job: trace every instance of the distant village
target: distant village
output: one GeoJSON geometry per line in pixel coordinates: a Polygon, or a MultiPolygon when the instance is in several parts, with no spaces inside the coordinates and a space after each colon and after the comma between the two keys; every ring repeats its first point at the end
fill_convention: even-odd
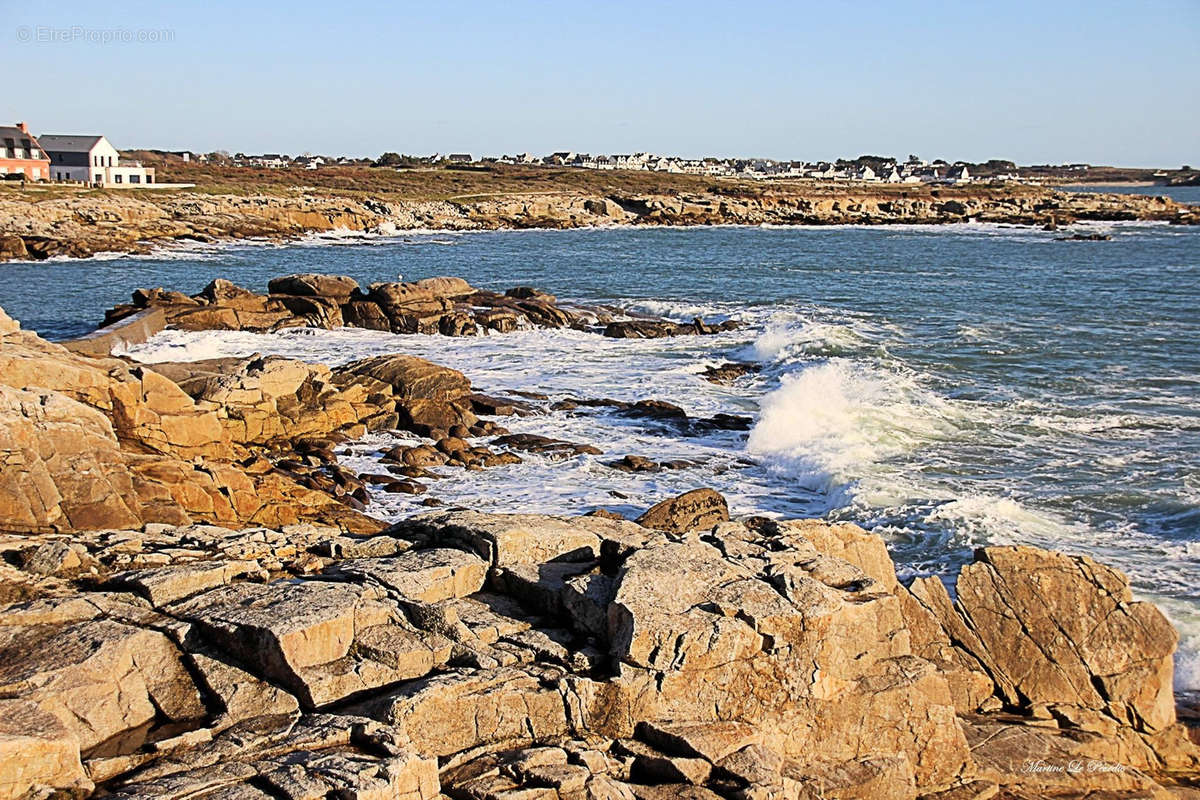
{"type": "MultiPolygon", "coordinates": [[[[477,168],[498,164],[603,170],[641,171],[756,180],[785,180],[842,181],[896,184],[961,184],[979,180],[1036,183],[1053,176],[1076,175],[1084,181],[1089,164],[1038,165],[1018,168],[1014,162],[996,159],[976,164],[960,161],[926,160],[910,154],[904,161],[884,156],[863,155],[856,158],[816,162],[751,158],[711,158],[693,159],[647,153],[600,155],[563,151],[540,156],[527,153],[477,158],[466,152],[417,156],[388,152],[375,159],[270,153],[253,155],[243,153],[143,150],[134,153],[161,164],[170,161],[232,167],[313,170],[342,166],[367,166],[400,170],[442,167],[477,168]]],[[[101,134],[33,134],[24,122],[0,127],[0,179],[82,184],[107,188],[177,188],[192,185],[157,183],[155,168],[125,157],[101,134]]],[[[1161,181],[1169,176],[1164,170],[1148,176],[1161,181]]]]}
{"type": "Polygon", "coordinates": [[[332,157],[307,154],[294,157],[276,153],[256,155],[240,153],[162,153],[192,161],[238,167],[311,170],[340,166],[369,166],[402,170],[445,166],[467,168],[499,164],[523,166],[654,172],[754,180],[799,180],[913,184],[927,183],[960,184],[979,180],[1039,183],[1043,177],[1039,172],[1051,171],[1057,175],[1083,173],[1092,168],[1087,164],[1037,165],[1033,167],[1019,167],[1012,161],[995,159],[975,164],[963,161],[926,160],[910,154],[904,161],[891,157],[866,155],[851,159],[818,162],[753,158],[710,158],[694,159],[648,153],[597,155],[567,151],[561,151],[542,156],[525,154],[476,157],[468,153],[454,153],[417,156],[388,152],[375,159],[332,157]]]}
{"type": "Polygon", "coordinates": [[[840,180],[866,182],[904,183],[937,182],[966,182],[972,180],[969,165],[964,163],[951,164],[941,160],[930,162],[911,155],[905,162],[879,157],[864,157],[851,161],[818,162],[782,161],[767,159],[688,159],[644,153],[605,155],[559,152],[540,158],[527,154],[498,157],[499,163],[522,164],[536,163],[587,169],[649,171],[758,180],[786,179],[840,180]]]}
{"type": "MultiPolygon", "coordinates": [[[[403,156],[390,152],[375,160],[335,158],[307,155],[292,158],[283,154],[248,155],[240,153],[227,157],[230,166],[316,169],[327,166],[370,164],[374,166],[402,169],[438,165],[501,164],[607,170],[642,171],[761,180],[784,179],[840,180],[865,182],[908,183],[934,182],[959,183],[972,181],[971,165],[964,162],[950,163],[943,160],[926,161],[914,156],[903,162],[885,157],[864,156],[857,159],[826,162],[781,161],[767,159],[690,159],[646,153],[599,155],[562,151],[543,156],[528,154],[476,158],[466,153],[436,154],[425,157],[403,156]]],[[[1011,173],[991,174],[990,180],[1020,180],[1016,165],[1009,162],[996,162],[1011,168],[1011,173]]],[[[205,163],[221,156],[210,154],[194,156],[205,163]]]]}

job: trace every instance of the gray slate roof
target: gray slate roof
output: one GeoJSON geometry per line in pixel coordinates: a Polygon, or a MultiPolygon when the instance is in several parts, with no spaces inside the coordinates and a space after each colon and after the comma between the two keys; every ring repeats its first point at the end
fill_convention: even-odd
{"type": "Polygon", "coordinates": [[[17,126],[0,126],[0,138],[9,138],[17,140],[26,139],[36,142],[36,138],[30,134],[22,132],[17,126]]]}
{"type": "Polygon", "coordinates": [[[56,152],[76,152],[89,153],[103,135],[54,135],[46,134],[37,138],[44,150],[56,152]]]}

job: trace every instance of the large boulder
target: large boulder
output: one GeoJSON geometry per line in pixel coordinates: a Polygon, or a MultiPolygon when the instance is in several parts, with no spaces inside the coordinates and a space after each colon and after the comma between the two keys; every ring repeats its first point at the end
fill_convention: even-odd
{"type": "Polygon", "coordinates": [[[397,396],[404,399],[428,399],[446,401],[462,398],[471,393],[471,385],[466,376],[456,370],[438,365],[415,356],[399,354],[377,356],[353,362],[341,368],[337,372],[371,377],[391,386],[397,396]]]}
{"type": "Polygon", "coordinates": [[[679,496],[662,501],[649,509],[638,518],[637,522],[645,527],[674,532],[682,532],[699,528],[707,528],[729,519],[728,505],[724,497],[713,489],[704,488],[691,491],[679,496]]]}
{"type": "MultiPolygon", "coordinates": [[[[1024,546],[983,548],[974,563],[964,566],[958,578],[955,611],[970,635],[952,637],[988,670],[1005,702],[1017,707],[1042,708],[1085,727],[1096,725],[1095,714],[1150,734],[1176,722],[1172,689],[1173,657],[1177,635],[1162,613],[1150,603],[1134,602],[1125,576],[1084,556],[1071,556],[1024,546]]],[[[956,633],[961,629],[957,620],[946,621],[956,633]]]]}
{"type": "Polygon", "coordinates": [[[376,283],[370,286],[366,299],[376,304],[389,321],[391,331],[399,333],[439,333],[439,322],[443,314],[452,310],[454,299],[472,294],[475,290],[463,279],[449,277],[439,277],[410,282],[376,283]]]}
{"type": "Polygon", "coordinates": [[[347,302],[359,288],[357,281],[347,276],[304,273],[274,278],[268,282],[268,291],[273,294],[291,295],[328,298],[340,304],[347,302]]]}
{"type": "Polygon", "coordinates": [[[468,396],[471,391],[470,381],[460,372],[413,356],[396,354],[379,356],[357,361],[340,368],[337,373],[338,377],[357,376],[372,379],[390,387],[396,399],[395,407],[399,427],[426,436],[444,435],[457,424],[469,428],[478,422],[468,396]]]}
{"type": "Polygon", "coordinates": [[[390,331],[392,324],[378,303],[370,301],[350,301],[342,307],[342,314],[345,325],[369,330],[390,331]]]}
{"type": "MultiPolygon", "coordinates": [[[[849,762],[867,756],[902,755],[907,765],[903,771],[922,785],[947,781],[966,766],[970,756],[956,721],[948,686],[932,665],[911,656],[897,599],[848,564],[834,565],[821,560],[813,547],[772,555],[762,545],[717,547],[695,539],[654,542],[628,557],[617,577],[617,588],[608,614],[611,655],[623,665],[618,683],[627,693],[629,707],[620,712],[643,720],[738,721],[755,726],[772,747],[794,759],[849,762]],[[737,560],[726,557],[722,551],[743,553],[737,560]],[[658,686],[647,695],[646,684],[658,686]]],[[[725,523],[712,535],[719,540],[735,535],[748,544],[742,528],[725,523]]]]}

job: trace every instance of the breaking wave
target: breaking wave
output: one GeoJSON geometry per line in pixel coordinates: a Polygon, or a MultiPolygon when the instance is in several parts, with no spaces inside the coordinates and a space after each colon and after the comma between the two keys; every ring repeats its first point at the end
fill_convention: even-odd
{"type": "Polygon", "coordinates": [[[897,484],[887,480],[892,470],[879,470],[879,465],[933,442],[949,439],[957,434],[964,413],[948,401],[923,388],[912,375],[887,371],[845,359],[832,359],[783,376],[778,388],[762,398],[759,417],[750,434],[746,451],[767,461],[775,470],[787,472],[806,489],[840,494],[848,500],[867,505],[891,505],[904,499],[896,495],[897,484]]]}

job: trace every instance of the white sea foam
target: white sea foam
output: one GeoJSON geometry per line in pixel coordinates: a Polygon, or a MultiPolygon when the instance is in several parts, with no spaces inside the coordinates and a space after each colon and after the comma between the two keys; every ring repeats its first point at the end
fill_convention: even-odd
{"type": "Polygon", "coordinates": [[[854,324],[823,321],[792,314],[781,314],[774,317],[745,353],[747,357],[766,362],[779,362],[793,359],[799,356],[827,356],[850,355],[867,348],[879,333],[862,323],[854,324]]]}
{"type": "MultiPolygon", "coordinates": [[[[1200,609],[1184,598],[1200,573],[1200,543],[1167,540],[1126,527],[1096,530],[1060,508],[1051,512],[996,478],[981,486],[957,472],[963,446],[1060,447],[1043,463],[1053,469],[1074,470],[1082,460],[1109,469],[1125,469],[1152,453],[1147,444],[1097,455],[1073,445],[1070,436],[1113,438],[1114,432],[1146,423],[1142,415],[1114,411],[1089,414],[1031,399],[1006,405],[950,399],[931,389],[934,381],[889,354],[887,344],[904,334],[884,321],[817,308],[738,309],[723,303],[693,304],[664,302],[644,309],[681,318],[739,312],[749,327],[725,335],[654,340],[618,340],[574,330],[532,330],[482,337],[400,336],[375,331],[290,329],[273,334],[166,331],[128,352],[143,362],[273,353],[334,365],[380,353],[409,352],[464,371],[483,392],[542,391],[554,398],[607,396],[626,401],[654,397],[677,403],[695,417],[722,412],[757,416],[748,438],[737,431],[688,436],[600,410],[550,411],[503,421],[512,430],[595,444],[605,453],[556,462],[523,453],[524,464],[475,473],[443,468],[428,493],[446,502],[495,511],[582,512],[601,505],[632,514],[667,496],[709,485],[728,496],[734,514],[763,513],[792,517],[821,515],[833,510],[858,521],[884,520],[901,539],[918,540],[926,534],[947,547],[915,558],[934,571],[952,548],[958,557],[979,545],[1026,543],[1089,554],[1128,571],[1140,595],[1165,604],[1182,634],[1177,686],[1200,687],[1200,609]],[[759,376],[723,387],[701,380],[697,373],[732,356],[759,360],[767,366],[759,376]],[[630,452],[655,459],[688,459],[695,467],[632,476],[603,465],[630,452]]],[[[394,434],[376,434],[347,446],[342,462],[361,472],[379,472],[378,452],[398,440],[394,434]]],[[[420,511],[420,497],[375,493],[372,512],[391,519],[420,511]]],[[[1187,483],[1179,501],[1200,503],[1200,479],[1187,483]]]]}
{"type": "Polygon", "coordinates": [[[747,452],[770,461],[777,469],[790,472],[805,488],[833,492],[844,486],[853,500],[875,506],[894,505],[905,500],[898,481],[889,481],[874,468],[881,462],[955,435],[964,413],[948,401],[922,388],[913,376],[899,372],[889,372],[844,359],[832,359],[784,376],[779,387],[762,399],[759,419],[750,434],[747,452]]]}
{"type": "Polygon", "coordinates": [[[727,319],[749,319],[752,315],[742,304],[713,302],[701,303],[686,301],[637,298],[622,301],[618,304],[632,312],[662,317],[687,322],[698,316],[708,322],[719,321],[727,319]]]}
{"type": "Polygon", "coordinates": [[[925,517],[927,522],[950,522],[973,545],[1006,545],[1038,543],[1046,547],[1062,546],[1076,543],[1090,534],[1087,528],[1049,513],[1028,508],[1012,498],[981,493],[963,496],[939,505],[925,517]]]}

